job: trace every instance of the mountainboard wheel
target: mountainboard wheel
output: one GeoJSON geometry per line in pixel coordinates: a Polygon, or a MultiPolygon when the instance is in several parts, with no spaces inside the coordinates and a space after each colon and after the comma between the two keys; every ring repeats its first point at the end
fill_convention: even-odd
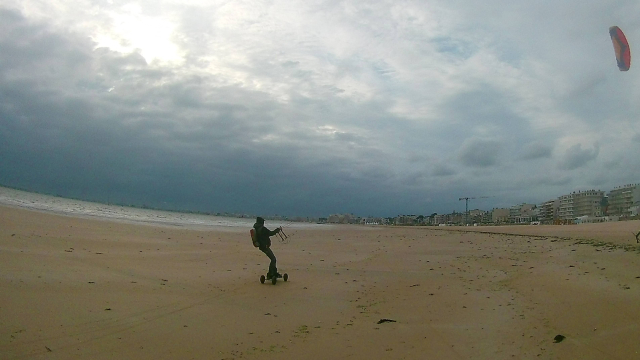
{"type": "Polygon", "coordinates": [[[272,276],[274,277],[271,279],[272,284],[275,285],[277,281],[277,277],[276,276],[272,276]]]}
{"type": "Polygon", "coordinates": [[[288,275],[286,272],[283,276],[283,279],[285,282],[288,281],[288,275]]]}
{"type": "Polygon", "coordinates": [[[266,279],[264,275],[261,275],[260,280],[260,281],[263,285],[265,283],[265,279],[266,279]]]}

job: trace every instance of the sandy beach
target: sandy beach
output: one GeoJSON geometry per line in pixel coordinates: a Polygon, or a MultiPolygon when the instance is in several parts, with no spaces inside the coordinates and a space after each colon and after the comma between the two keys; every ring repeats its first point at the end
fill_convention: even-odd
{"type": "Polygon", "coordinates": [[[124,223],[113,220],[89,219],[0,206],[0,359],[640,359],[640,249],[632,233],[640,230],[639,221],[567,226],[543,226],[444,228],[341,226],[291,230],[288,244],[273,240],[280,271],[290,274],[289,282],[259,284],[259,276],[267,270],[268,258],[250,244],[248,229],[234,228],[209,230],[170,225],[124,223]],[[560,334],[563,341],[553,341],[560,334]]]}

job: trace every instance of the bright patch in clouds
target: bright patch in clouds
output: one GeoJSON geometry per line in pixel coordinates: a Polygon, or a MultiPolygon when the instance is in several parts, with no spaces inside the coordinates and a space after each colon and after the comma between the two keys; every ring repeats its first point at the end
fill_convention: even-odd
{"type": "Polygon", "coordinates": [[[126,53],[139,51],[148,63],[156,61],[166,63],[179,63],[183,61],[183,54],[173,40],[175,26],[172,21],[166,18],[151,17],[143,14],[139,5],[131,4],[123,7],[122,12],[108,11],[107,13],[111,19],[110,28],[101,27],[92,37],[99,47],[106,47],[114,51],[126,53]]]}

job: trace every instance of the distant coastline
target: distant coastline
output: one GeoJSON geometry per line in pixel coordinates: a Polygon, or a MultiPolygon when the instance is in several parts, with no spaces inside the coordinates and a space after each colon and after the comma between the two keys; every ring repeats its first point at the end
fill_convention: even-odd
{"type": "MultiPolygon", "coordinates": [[[[215,229],[219,230],[226,229],[231,231],[249,228],[253,225],[254,216],[228,216],[221,214],[208,214],[197,212],[186,212],[99,203],[31,192],[9,187],[0,186],[0,205],[54,213],[71,216],[107,219],[119,221],[141,223],[150,223],[155,225],[178,226],[204,230],[215,229]]],[[[322,225],[304,223],[300,223],[283,220],[274,220],[269,223],[274,227],[283,226],[294,228],[310,228],[322,225]]]]}

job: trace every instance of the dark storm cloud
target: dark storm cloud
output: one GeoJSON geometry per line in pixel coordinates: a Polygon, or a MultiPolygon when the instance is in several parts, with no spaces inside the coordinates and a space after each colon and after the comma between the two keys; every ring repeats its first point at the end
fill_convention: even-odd
{"type": "Polygon", "coordinates": [[[544,158],[550,158],[552,154],[553,148],[545,144],[539,143],[533,143],[526,145],[523,149],[523,154],[522,158],[526,160],[530,160],[544,158]]]}
{"type": "Polygon", "coordinates": [[[462,134],[469,133],[477,133],[483,131],[490,131],[495,134],[500,135],[517,133],[521,135],[526,133],[529,128],[528,122],[521,116],[515,113],[512,107],[514,99],[513,95],[503,90],[496,88],[495,85],[482,83],[475,86],[476,89],[459,93],[449,99],[445,107],[448,111],[447,116],[447,121],[455,124],[452,128],[458,131],[462,134]]]}
{"type": "Polygon", "coordinates": [[[592,149],[582,149],[582,144],[576,144],[567,149],[562,159],[559,164],[559,167],[566,170],[571,170],[579,168],[586,165],[589,162],[597,158],[600,150],[600,146],[596,143],[592,149]]]}
{"type": "Polygon", "coordinates": [[[577,79],[575,84],[571,84],[572,88],[563,96],[561,104],[568,112],[579,114],[583,121],[598,126],[605,126],[609,123],[612,116],[618,116],[620,120],[627,117],[633,116],[630,107],[630,99],[623,88],[618,87],[615,82],[607,81],[605,76],[602,72],[592,75],[594,78],[581,79],[577,79]]]}
{"type": "Polygon", "coordinates": [[[444,164],[436,164],[433,168],[432,174],[435,176],[440,177],[454,175],[455,171],[450,167],[444,164]]]}
{"type": "Polygon", "coordinates": [[[523,117],[515,113],[511,107],[513,99],[511,95],[488,84],[479,84],[477,90],[462,92],[451,98],[444,107],[447,111],[440,136],[442,146],[456,152],[458,160],[467,166],[476,167],[488,167],[497,164],[503,152],[519,152],[522,143],[530,138],[530,125],[523,117]]]}
{"type": "Polygon", "coordinates": [[[547,175],[543,175],[542,177],[537,177],[533,179],[534,181],[529,185],[532,186],[536,184],[541,184],[551,186],[564,186],[570,184],[573,178],[569,176],[559,176],[555,177],[547,175]]]}
{"type": "Polygon", "coordinates": [[[39,73],[43,76],[50,77],[58,75],[62,72],[67,76],[74,74],[68,67],[60,67],[58,62],[59,58],[63,57],[68,65],[81,67],[87,58],[87,53],[80,48],[66,42],[63,36],[51,32],[43,25],[30,23],[17,12],[0,8],[0,41],[2,45],[2,66],[4,75],[9,79],[39,73]]]}
{"type": "Polygon", "coordinates": [[[471,139],[463,144],[458,154],[458,159],[465,165],[472,167],[486,168],[497,164],[500,156],[501,144],[496,141],[491,140],[471,139]]]}

